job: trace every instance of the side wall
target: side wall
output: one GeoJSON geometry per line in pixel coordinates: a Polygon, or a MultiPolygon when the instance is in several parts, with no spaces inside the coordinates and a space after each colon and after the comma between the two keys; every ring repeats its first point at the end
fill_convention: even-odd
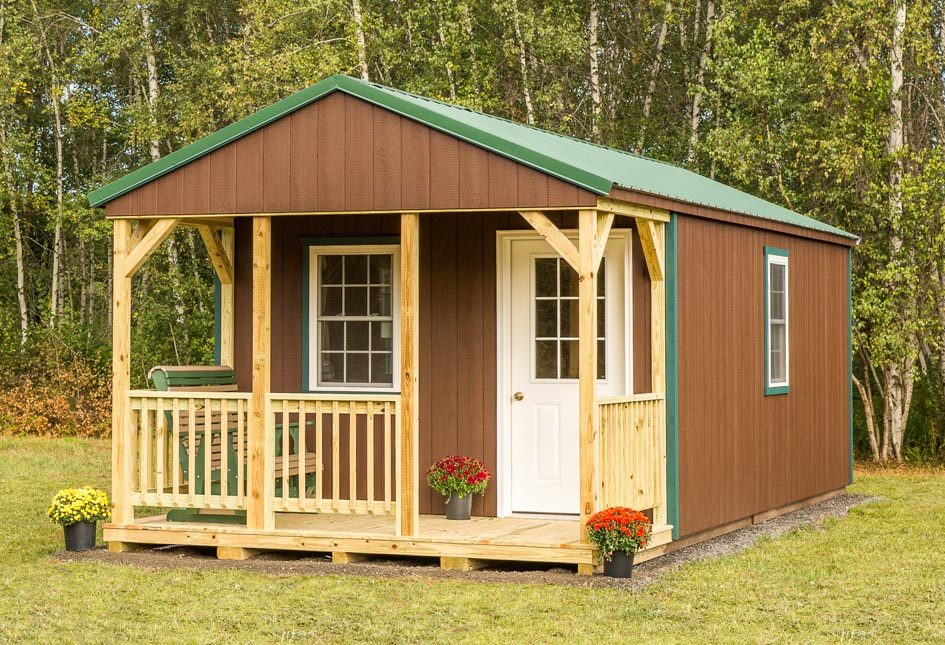
{"type": "MultiPolygon", "coordinates": [[[[420,464],[422,469],[443,455],[459,453],[476,457],[496,468],[496,231],[530,228],[516,213],[441,214],[421,215],[420,408],[420,464]]],[[[352,215],[342,216],[273,217],[272,351],[273,363],[272,384],[273,392],[299,392],[302,384],[302,238],[394,236],[399,235],[399,217],[387,215],[352,215]]],[[[251,220],[236,219],[235,366],[241,390],[251,386],[251,220]]],[[[645,262],[635,234],[633,246],[634,339],[634,391],[649,392],[650,287],[645,262]]],[[[484,497],[475,499],[474,513],[482,516],[496,514],[496,486],[492,485],[484,497]]],[[[421,513],[442,513],[443,500],[421,484],[421,513]]],[[[562,228],[576,228],[576,217],[572,214],[549,215],[562,228]]],[[[618,217],[615,227],[633,226],[630,221],[618,217]]]]}
{"type": "Polygon", "coordinates": [[[699,218],[678,216],[679,511],[681,537],[846,486],[849,478],[849,375],[847,247],[699,218]],[[782,395],[764,396],[763,249],[767,244],[790,251],[790,393],[782,395]]]}

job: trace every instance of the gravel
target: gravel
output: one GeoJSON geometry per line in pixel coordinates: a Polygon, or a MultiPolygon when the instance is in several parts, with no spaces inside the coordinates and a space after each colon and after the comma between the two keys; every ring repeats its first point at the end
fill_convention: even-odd
{"type": "Polygon", "coordinates": [[[491,563],[487,568],[470,572],[442,571],[436,559],[376,557],[355,564],[333,565],[327,555],[292,552],[269,551],[245,561],[216,560],[214,548],[164,546],[141,551],[116,554],[101,548],[86,552],[61,552],[55,557],[64,562],[84,562],[95,561],[134,566],[149,570],[180,568],[203,569],[236,569],[278,576],[313,575],[347,575],[386,578],[440,579],[461,580],[489,583],[550,584],[597,588],[643,589],[664,574],[689,562],[716,558],[745,550],[764,537],[776,537],[802,527],[819,528],[825,519],[845,517],[851,508],[880,499],[864,495],[844,494],[756,525],[752,525],[682,549],[635,566],[632,579],[616,579],[598,575],[592,577],[576,575],[573,568],[525,563],[491,563]]]}

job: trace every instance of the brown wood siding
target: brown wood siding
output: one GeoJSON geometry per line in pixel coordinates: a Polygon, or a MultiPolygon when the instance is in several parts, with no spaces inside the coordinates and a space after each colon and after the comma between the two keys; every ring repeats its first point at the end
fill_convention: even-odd
{"type": "MultiPolygon", "coordinates": [[[[516,213],[438,214],[421,217],[420,308],[420,438],[419,458],[422,471],[437,458],[456,453],[474,456],[496,469],[496,232],[529,228],[516,213]]],[[[272,351],[272,388],[274,392],[299,392],[302,384],[302,239],[330,237],[383,237],[399,235],[399,217],[389,215],[290,216],[273,220],[272,351]]],[[[247,218],[236,219],[235,288],[235,367],[241,390],[251,387],[251,221],[247,218]]],[[[649,387],[649,281],[639,242],[633,242],[634,342],[644,354],[645,369],[635,357],[635,392],[649,387]]],[[[421,513],[442,513],[443,500],[421,483],[421,513]]],[[[474,512],[479,515],[496,514],[496,487],[494,481],[484,497],[475,500],[474,512]]],[[[551,219],[564,228],[577,228],[574,214],[552,214],[551,219]]],[[[631,227],[629,220],[618,218],[615,227],[631,227]]],[[[343,475],[342,494],[347,492],[347,475],[343,475]]]]}
{"type": "Polygon", "coordinates": [[[105,207],[107,216],[179,215],[362,211],[503,208],[553,208],[596,205],[596,196],[587,191],[337,91],[203,157],[109,202],[105,207]]]}
{"type": "Polygon", "coordinates": [[[694,217],[678,218],[679,413],[680,533],[688,535],[842,487],[848,483],[849,453],[849,368],[847,294],[847,249],[840,246],[694,217]],[[763,250],[766,245],[787,249],[790,254],[790,391],[787,395],[764,396],[763,250]]]}

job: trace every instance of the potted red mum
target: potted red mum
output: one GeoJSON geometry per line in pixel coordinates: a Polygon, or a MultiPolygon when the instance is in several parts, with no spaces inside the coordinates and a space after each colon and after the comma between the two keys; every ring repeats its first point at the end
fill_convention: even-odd
{"type": "Polygon", "coordinates": [[[427,481],[429,486],[447,497],[446,506],[446,517],[451,520],[468,520],[471,515],[472,494],[484,492],[491,476],[489,470],[478,460],[463,456],[448,456],[436,462],[427,470],[427,481]]]}
{"type": "Polygon", "coordinates": [[[604,563],[604,573],[609,577],[631,578],[634,556],[636,552],[646,546],[651,536],[652,523],[643,513],[627,507],[613,507],[601,511],[591,516],[587,521],[586,528],[589,539],[599,547],[600,556],[604,563]]]}

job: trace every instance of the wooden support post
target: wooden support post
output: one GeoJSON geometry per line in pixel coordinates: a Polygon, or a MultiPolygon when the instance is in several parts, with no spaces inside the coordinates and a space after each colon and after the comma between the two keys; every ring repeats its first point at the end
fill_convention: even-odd
{"type": "Polygon", "coordinates": [[[597,351],[596,278],[598,269],[595,263],[596,258],[597,214],[596,210],[580,210],[579,215],[579,372],[579,459],[580,481],[580,533],[582,542],[587,542],[587,536],[583,528],[589,516],[598,510],[597,459],[597,407],[595,390],[597,373],[597,351]]]}
{"type": "MultiPolygon", "coordinates": [[[[665,267],[665,224],[661,222],[646,222],[647,228],[651,231],[648,237],[652,240],[654,261],[658,263],[659,275],[651,271],[651,375],[652,389],[653,393],[666,394],[666,375],[665,371],[666,355],[665,312],[666,308],[665,267]]],[[[665,438],[666,402],[665,397],[658,403],[661,407],[662,432],[661,453],[654,456],[658,461],[658,471],[661,475],[658,479],[659,490],[655,491],[656,497],[661,502],[655,506],[653,520],[655,525],[665,525],[668,520],[666,492],[666,443],[665,438]]]]}
{"type": "MultiPolygon", "coordinates": [[[[232,279],[229,284],[221,283],[220,313],[220,359],[221,365],[234,367],[234,285],[232,279]]],[[[233,228],[221,230],[221,242],[235,276],[234,252],[235,248],[235,236],[233,228]]]]}
{"type": "Polygon", "coordinates": [[[418,387],[419,365],[419,213],[403,213],[401,219],[400,315],[401,319],[401,392],[400,415],[397,420],[400,430],[398,434],[400,455],[397,500],[398,526],[399,534],[405,536],[417,535],[419,520],[419,469],[418,455],[419,433],[419,391],[418,387]]]}
{"type": "Polygon", "coordinates": [[[216,552],[217,558],[220,560],[235,560],[240,561],[249,559],[259,554],[260,550],[234,546],[218,546],[216,552]]]}
{"type": "Polygon", "coordinates": [[[271,216],[253,216],[252,342],[252,394],[248,436],[249,460],[249,494],[247,502],[247,528],[259,530],[270,530],[274,528],[274,514],[272,509],[274,492],[274,461],[275,457],[274,434],[268,427],[267,400],[271,384],[271,216]]]}
{"type": "Polygon", "coordinates": [[[341,551],[333,551],[331,555],[333,564],[351,564],[363,561],[369,558],[369,556],[364,554],[359,554],[341,551]]]}
{"type": "Polygon", "coordinates": [[[440,561],[440,566],[442,570],[451,571],[472,571],[484,568],[489,564],[486,561],[464,557],[441,556],[440,561]]]}
{"type": "Polygon", "coordinates": [[[113,266],[113,326],[112,393],[112,523],[119,525],[133,524],[131,496],[133,460],[127,394],[130,387],[131,307],[132,281],[126,270],[127,259],[130,249],[132,221],[118,218],[114,223],[113,266]]]}
{"type": "Polygon", "coordinates": [[[578,564],[578,570],[577,572],[579,575],[592,576],[597,568],[595,564],[578,564]]]}
{"type": "Polygon", "coordinates": [[[123,553],[143,551],[153,549],[155,545],[151,544],[140,544],[128,542],[114,541],[108,541],[108,551],[112,553],[123,553]]]}

